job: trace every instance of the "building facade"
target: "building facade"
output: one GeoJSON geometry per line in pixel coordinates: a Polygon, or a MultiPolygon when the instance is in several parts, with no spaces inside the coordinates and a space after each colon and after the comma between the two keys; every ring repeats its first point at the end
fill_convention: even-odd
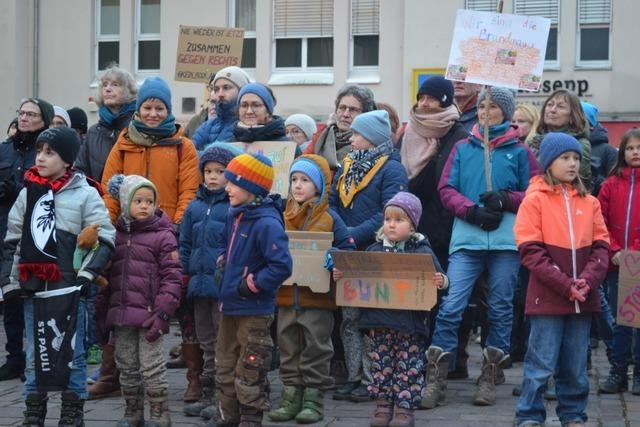
{"type": "MultiPolygon", "coordinates": [[[[405,120],[415,99],[417,75],[443,70],[447,64],[456,10],[462,8],[491,11],[496,9],[497,0],[459,0],[443,2],[435,0],[13,0],[0,1],[0,19],[6,35],[0,40],[2,79],[0,91],[6,94],[0,109],[0,116],[8,125],[21,98],[39,96],[63,107],[79,106],[89,111],[90,123],[98,119],[93,101],[100,70],[114,62],[131,71],[140,83],[149,75],[161,75],[170,82],[173,93],[174,114],[184,122],[199,109],[204,97],[204,85],[174,81],[179,25],[246,28],[242,65],[255,80],[272,86],[278,101],[275,113],[284,115],[303,111],[323,122],[331,111],[335,94],[344,83],[363,83],[373,90],[377,100],[387,102],[396,107],[405,120]]],[[[521,100],[540,104],[553,89],[568,88],[599,107],[602,119],[612,128],[625,127],[640,120],[640,55],[635,54],[640,33],[636,17],[640,15],[640,2],[617,0],[505,0],[503,12],[544,16],[552,21],[541,92],[521,95],[521,100]]]]}

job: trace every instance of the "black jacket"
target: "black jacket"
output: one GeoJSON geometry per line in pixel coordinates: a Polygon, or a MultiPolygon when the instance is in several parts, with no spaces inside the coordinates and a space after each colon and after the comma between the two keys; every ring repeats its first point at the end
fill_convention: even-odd
{"type": "Polygon", "coordinates": [[[591,158],[592,180],[592,194],[597,195],[602,184],[608,176],[611,170],[615,165],[617,161],[618,153],[617,149],[609,144],[607,129],[598,123],[591,131],[589,135],[589,140],[591,143],[591,158]]]}

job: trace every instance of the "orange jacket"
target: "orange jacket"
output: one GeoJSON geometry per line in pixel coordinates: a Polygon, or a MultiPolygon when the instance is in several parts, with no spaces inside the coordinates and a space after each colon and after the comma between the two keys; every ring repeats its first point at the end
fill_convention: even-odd
{"type": "MultiPolygon", "coordinates": [[[[198,168],[199,162],[195,148],[189,139],[182,136],[180,129],[171,137],[157,141],[149,147],[138,145],[131,141],[128,136],[128,129],[124,129],[120,134],[106,161],[101,183],[106,191],[109,180],[113,175],[121,173],[127,175],[135,174],[143,176],[153,182],[158,191],[158,207],[164,211],[174,224],[179,224],[190,201],[194,199],[198,187],[201,181],[201,176],[198,168]]],[[[120,213],[120,203],[105,191],[104,201],[114,224],[120,213]]]]}

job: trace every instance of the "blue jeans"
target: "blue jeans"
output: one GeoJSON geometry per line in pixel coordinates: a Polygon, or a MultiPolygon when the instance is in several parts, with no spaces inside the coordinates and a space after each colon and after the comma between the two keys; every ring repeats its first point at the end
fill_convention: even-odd
{"type": "MultiPolygon", "coordinates": [[[[76,331],[76,336],[73,361],[72,363],[67,391],[75,392],[79,395],[81,399],[87,399],[88,395],[86,385],[86,377],[87,379],[86,367],[84,342],[85,324],[85,302],[84,298],[80,298],[77,314],[76,331]]],[[[26,338],[25,337],[26,351],[26,365],[25,374],[26,380],[24,384],[23,396],[26,400],[27,395],[33,393],[38,393],[35,374],[34,328],[34,312],[33,299],[29,298],[24,300],[24,314],[26,338]]]]}
{"type": "Polygon", "coordinates": [[[511,330],[513,318],[513,297],[520,265],[519,256],[516,251],[489,251],[459,250],[450,255],[447,274],[450,281],[449,293],[443,300],[437,318],[431,345],[441,347],[444,351],[452,353],[450,368],[452,371],[455,366],[455,351],[458,345],[458,332],[464,310],[467,306],[477,279],[484,270],[488,271],[489,294],[487,299],[488,309],[489,333],[485,345],[498,348],[507,353],[509,352],[511,330]]]}
{"type": "MultiPolygon", "coordinates": [[[[619,325],[615,324],[613,328],[613,347],[612,358],[613,364],[620,366],[627,366],[632,357],[635,366],[640,366],[640,329],[619,325]]],[[[614,318],[617,311],[618,285],[618,271],[608,272],[605,283],[607,284],[609,293],[609,305],[614,318]]]]}
{"type": "Polygon", "coordinates": [[[522,393],[518,401],[516,415],[517,425],[522,426],[535,422],[543,424],[546,418],[546,412],[542,394],[550,377],[554,375],[556,382],[556,391],[558,403],[556,411],[562,425],[577,421],[587,422],[586,408],[588,400],[589,386],[587,371],[587,353],[592,315],[588,314],[577,314],[573,315],[555,316],[530,315],[531,330],[524,365],[522,393]]]}

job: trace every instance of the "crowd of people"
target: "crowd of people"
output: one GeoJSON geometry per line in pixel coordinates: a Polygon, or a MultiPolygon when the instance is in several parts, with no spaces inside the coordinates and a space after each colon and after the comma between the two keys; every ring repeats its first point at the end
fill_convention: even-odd
{"type": "Polygon", "coordinates": [[[203,418],[203,426],[261,426],[264,415],[276,422],[314,423],[324,418],[324,394],[331,390],[333,400],[376,401],[370,426],[413,427],[415,410],[447,404],[447,381],[469,377],[467,345],[475,327],[481,327],[482,367],[471,403],[485,407],[496,403],[496,387],[505,381],[503,370],[523,360],[524,374],[515,415],[517,426],[543,426],[546,418],[544,396],[558,399],[557,413],[563,426],[586,425],[590,336],[603,339],[611,365],[610,376],[598,386],[603,394],[628,391],[628,365],[634,365],[632,393],[640,395],[640,354],[636,329],[615,324],[618,267],[622,250],[640,250],[640,191],[635,183],[640,164],[640,129],[630,128],[615,149],[598,119],[598,108],[561,89],[551,93],[540,109],[518,101],[515,91],[429,77],[421,85],[405,126],[392,106],[378,101],[368,87],[351,84],[339,89],[329,119],[321,125],[303,112],[285,118],[275,115],[277,100],[270,87],[252,80],[238,67],[226,67],[210,77],[208,104],[183,127],[173,117],[170,85],[160,77],[148,77],[139,88],[129,71],[113,66],[101,75],[97,96],[99,121],[87,129],[87,116],[78,108],[67,110],[36,97],[22,100],[0,149],[0,232],[3,238],[1,275],[7,362],[0,367],[0,380],[24,377],[24,426],[44,426],[48,397],[34,354],[36,326],[43,322],[33,304],[41,292],[79,288],[81,296],[73,307],[76,337],[62,394],[60,426],[83,426],[84,401],[122,394],[127,406],[119,426],[171,426],[163,335],[168,333],[171,318],[178,318],[182,342],[177,361],[186,367],[185,415],[203,418]],[[430,254],[436,270],[430,281],[437,289],[438,303],[431,311],[336,307],[335,285],[346,273],[335,267],[331,254],[337,250],[430,254]],[[332,232],[334,237],[324,267],[332,273],[329,293],[315,293],[303,284],[281,286],[293,271],[287,231],[332,232]],[[294,141],[297,155],[289,170],[289,195],[271,194],[275,166],[265,154],[244,152],[231,142],[294,141]],[[276,368],[284,387],[278,406],[272,409],[266,374],[276,368]],[[93,246],[78,256],[78,239],[90,230],[97,234],[93,246]],[[101,363],[97,378],[87,378],[87,363],[101,363]]]}

